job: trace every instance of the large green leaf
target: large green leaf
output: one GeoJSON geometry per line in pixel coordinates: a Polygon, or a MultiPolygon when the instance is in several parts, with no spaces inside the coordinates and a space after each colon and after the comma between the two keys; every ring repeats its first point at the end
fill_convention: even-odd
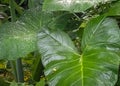
{"type": "Polygon", "coordinates": [[[39,39],[38,45],[40,52],[42,56],[42,61],[45,68],[45,75],[48,81],[49,86],[91,86],[114,86],[117,80],[117,76],[119,63],[118,60],[119,56],[116,54],[112,52],[105,49],[103,49],[99,47],[94,48],[92,47],[87,47],[82,54],[82,55],[79,54],[76,49],[72,42],[68,36],[68,35],[63,32],[59,30],[49,30],[44,28],[38,35],[38,41],[39,39]]]}
{"type": "Polygon", "coordinates": [[[82,42],[82,49],[83,51],[86,47],[91,46],[97,46],[111,50],[119,50],[120,46],[120,32],[118,24],[117,26],[117,21],[113,19],[109,18],[105,19],[105,18],[104,16],[100,16],[100,17],[95,18],[89,21],[89,24],[88,22],[87,26],[84,30],[84,32],[82,42]]]}
{"type": "Polygon", "coordinates": [[[104,3],[108,1],[113,1],[111,0],[44,0],[43,6],[43,10],[52,11],[65,10],[63,11],[67,10],[65,11],[78,12],[82,12],[88,9],[93,6],[97,5],[98,3],[103,2],[104,3]]]}
{"type": "Polygon", "coordinates": [[[46,25],[51,21],[54,16],[53,13],[49,12],[41,12],[39,7],[38,7],[34,9],[31,9],[25,12],[23,16],[17,21],[13,23],[7,23],[0,27],[0,59],[6,59],[4,58],[11,60],[16,59],[20,57],[23,57],[29,53],[35,51],[36,49],[36,36],[39,31],[41,27],[46,25]]]}

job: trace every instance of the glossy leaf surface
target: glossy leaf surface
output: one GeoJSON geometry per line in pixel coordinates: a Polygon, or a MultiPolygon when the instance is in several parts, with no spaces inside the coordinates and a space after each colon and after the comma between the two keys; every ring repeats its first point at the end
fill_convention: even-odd
{"type": "Polygon", "coordinates": [[[38,34],[38,41],[39,39],[38,45],[40,52],[42,56],[42,61],[45,68],[45,75],[48,81],[49,86],[91,86],[114,86],[117,80],[117,76],[119,63],[118,59],[119,57],[118,55],[112,52],[105,49],[103,49],[99,47],[94,48],[92,47],[88,47],[83,51],[82,55],[79,54],[76,49],[69,37],[63,32],[59,30],[49,30],[45,28],[44,27],[43,31],[38,34]]]}
{"type": "Polygon", "coordinates": [[[118,24],[117,26],[117,21],[113,19],[109,18],[105,19],[106,18],[102,16],[100,17],[95,18],[90,21],[89,22],[87,25],[87,26],[84,30],[84,32],[82,40],[82,47],[83,51],[86,47],[91,46],[95,46],[93,47],[98,46],[102,48],[105,48],[109,50],[119,50],[120,46],[120,38],[119,40],[120,36],[120,32],[118,24]]]}
{"type": "Polygon", "coordinates": [[[110,1],[112,0],[44,0],[43,6],[43,10],[52,11],[65,10],[63,11],[67,10],[65,11],[78,12],[82,12],[90,8],[91,7],[96,5],[101,2],[106,3],[104,2],[110,1]]]}

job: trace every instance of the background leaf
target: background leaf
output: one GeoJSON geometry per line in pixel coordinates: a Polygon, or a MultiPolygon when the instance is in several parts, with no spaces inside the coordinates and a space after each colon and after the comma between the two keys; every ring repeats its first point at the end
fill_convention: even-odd
{"type": "Polygon", "coordinates": [[[52,22],[50,21],[56,16],[51,12],[47,12],[41,11],[41,8],[39,7],[35,7],[37,8],[32,8],[28,10],[19,18],[18,22],[21,22],[25,28],[28,28],[32,30],[37,30],[38,31],[41,27],[46,25],[50,23],[48,22],[52,22]]]}
{"type": "Polygon", "coordinates": [[[113,2],[111,6],[105,14],[105,15],[110,16],[120,16],[120,10],[119,5],[120,7],[120,1],[118,0],[118,1],[114,3],[113,2]]]}
{"type": "Polygon", "coordinates": [[[34,8],[38,6],[40,6],[42,9],[42,6],[43,0],[29,0],[28,3],[28,7],[30,8],[34,8]]]}
{"type": "Polygon", "coordinates": [[[36,36],[38,32],[39,32],[41,27],[46,25],[51,21],[54,16],[51,12],[41,12],[39,7],[38,6],[35,10],[31,9],[25,12],[23,16],[17,21],[13,23],[7,23],[1,26],[0,29],[0,52],[1,50],[0,55],[0,59],[7,59],[12,60],[16,59],[20,57],[24,57],[31,52],[35,51],[36,49],[36,40],[37,42],[36,36]]]}
{"type": "Polygon", "coordinates": [[[81,24],[82,19],[80,17],[79,19],[77,18],[76,17],[73,13],[65,12],[61,11],[63,12],[57,12],[54,14],[58,15],[58,16],[54,18],[54,20],[49,23],[48,27],[53,28],[58,28],[65,31],[71,31],[79,28],[80,22],[81,24]]]}
{"type": "Polygon", "coordinates": [[[36,48],[36,35],[34,31],[30,30],[27,28],[21,27],[23,26],[19,23],[6,23],[2,28],[1,26],[0,35],[0,52],[1,50],[0,55],[0,59],[6,58],[7,59],[11,59],[11,60],[21,57],[23,57],[29,53],[35,50],[36,48]]]}
{"type": "Polygon", "coordinates": [[[75,12],[82,12],[90,8],[91,7],[96,5],[101,2],[104,3],[108,1],[113,1],[111,0],[44,0],[43,6],[43,10],[52,11],[56,11],[61,10],[75,12]]]}

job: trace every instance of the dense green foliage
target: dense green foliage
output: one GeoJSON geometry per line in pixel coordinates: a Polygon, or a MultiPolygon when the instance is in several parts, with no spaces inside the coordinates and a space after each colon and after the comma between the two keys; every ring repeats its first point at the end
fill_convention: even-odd
{"type": "MultiPolygon", "coordinates": [[[[110,86],[119,86],[119,80],[118,76],[119,76],[120,44],[120,26],[119,22],[120,16],[120,0],[85,0],[87,1],[77,0],[37,0],[36,1],[30,0],[28,3],[28,7],[29,9],[22,14],[21,9],[18,9],[20,5],[13,1],[15,0],[10,0],[14,2],[14,6],[9,5],[14,8],[11,11],[11,16],[15,18],[11,18],[11,22],[7,21],[6,23],[1,25],[0,30],[0,59],[15,60],[19,58],[25,57],[32,52],[36,55],[35,62],[33,65],[33,78],[35,81],[39,81],[35,86],[46,86],[44,85],[53,86],[110,86]],[[19,16],[15,16],[14,10],[16,10],[19,16]],[[43,6],[40,4],[42,2],[43,6]],[[37,4],[34,2],[38,2],[37,4]]],[[[15,85],[17,86],[17,83],[13,82],[12,81],[11,86],[15,85]]],[[[20,0],[22,4],[25,1],[20,0]]],[[[23,82],[22,86],[26,85],[23,82]]]]}

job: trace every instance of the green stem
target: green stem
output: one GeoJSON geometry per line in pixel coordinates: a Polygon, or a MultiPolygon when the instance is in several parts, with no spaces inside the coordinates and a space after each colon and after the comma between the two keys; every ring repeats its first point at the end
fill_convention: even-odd
{"type": "Polygon", "coordinates": [[[14,0],[10,0],[9,2],[11,15],[11,20],[12,22],[16,21],[16,15],[15,11],[14,0]]]}
{"type": "Polygon", "coordinates": [[[15,68],[16,64],[15,66],[15,61],[9,61],[13,71],[12,72],[14,75],[15,81],[18,82],[16,70],[16,66],[15,68]]]}
{"type": "Polygon", "coordinates": [[[16,65],[17,74],[18,82],[23,83],[24,81],[24,77],[22,64],[21,58],[19,58],[18,60],[17,58],[16,65]]]}
{"type": "Polygon", "coordinates": [[[33,66],[33,74],[32,72],[33,76],[32,74],[34,80],[38,82],[40,81],[40,76],[43,76],[44,75],[43,71],[44,69],[43,65],[41,61],[41,55],[37,52],[39,51],[35,51],[34,54],[36,55],[34,55],[36,59],[35,60],[32,66],[33,66]]]}
{"type": "Polygon", "coordinates": [[[74,13],[73,14],[80,22],[81,18],[74,13]]]}

